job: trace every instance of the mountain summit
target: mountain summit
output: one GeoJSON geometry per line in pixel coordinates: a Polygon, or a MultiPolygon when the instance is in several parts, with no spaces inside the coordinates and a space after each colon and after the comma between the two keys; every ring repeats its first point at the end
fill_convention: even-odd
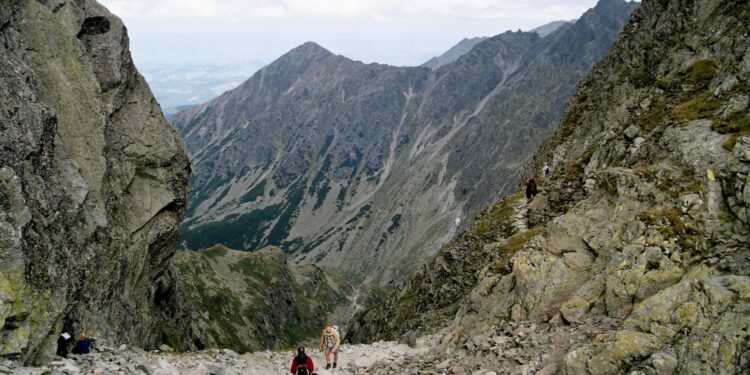
{"type": "Polygon", "coordinates": [[[282,56],[279,60],[281,62],[294,61],[312,63],[320,62],[330,57],[334,56],[334,54],[318,44],[310,41],[302,44],[294,48],[282,56]]]}

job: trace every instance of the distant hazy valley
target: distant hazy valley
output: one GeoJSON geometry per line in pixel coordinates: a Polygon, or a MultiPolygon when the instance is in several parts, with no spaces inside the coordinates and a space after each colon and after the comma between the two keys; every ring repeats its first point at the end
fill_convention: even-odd
{"type": "Polygon", "coordinates": [[[164,114],[168,116],[188,107],[198,105],[214,98],[224,92],[234,88],[260,68],[264,64],[258,61],[249,61],[245,62],[209,63],[194,63],[190,64],[169,62],[146,62],[138,64],[139,70],[149,84],[161,106],[164,114]]]}

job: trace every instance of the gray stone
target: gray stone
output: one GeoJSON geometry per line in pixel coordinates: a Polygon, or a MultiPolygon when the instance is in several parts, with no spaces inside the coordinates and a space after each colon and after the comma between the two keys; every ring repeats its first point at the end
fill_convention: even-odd
{"type": "Polygon", "coordinates": [[[657,375],[670,375],[675,374],[678,364],[678,359],[674,354],[665,352],[660,352],[652,355],[651,360],[653,366],[656,371],[657,375]]]}
{"type": "Polygon", "coordinates": [[[628,139],[634,140],[639,134],[641,130],[637,125],[632,125],[628,127],[627,127],[623,133],[628,139]]]}

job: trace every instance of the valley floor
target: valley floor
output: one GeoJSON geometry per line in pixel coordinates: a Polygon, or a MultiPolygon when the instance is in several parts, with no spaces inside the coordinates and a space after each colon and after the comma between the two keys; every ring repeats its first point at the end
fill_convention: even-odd
{"type": "MultiPolygon", "coordinates": [[[[443,334],[427,336],[417,339],[413,346],[396,342],[376,342],[371,344],[343,345],[338,368],[334,370],[316,369],[319,375],[338,374],[452,374],[475,375],[508,374],[552,374],[560,370],[564,356],[571,348],[587,343],[598,334],[618,326],[621,322],[609,317],[573,325],[567,325],[544,322],[531,322],[511,323],[503,327],[495,337],[476,337],[462,349],[449,349],[439,344],[443,334]]],[[[191,353],[149,352],[123,345],[118,348],[101,348],[101,351],[84,356],[76,356],[51,362],[44,367],[11,369],[0,362],[0,373],[30,374],[135,374],[168,375],[176,374],[215,375],[251,374],[255,375],[288,374],[293,351],[275,352],[269,351],[239,354],[227,349],[221,350],[209,350],[191,353]]],[[[323,355],[317,350],[309,350],[316,366],[325,367],[323,355]]]]}

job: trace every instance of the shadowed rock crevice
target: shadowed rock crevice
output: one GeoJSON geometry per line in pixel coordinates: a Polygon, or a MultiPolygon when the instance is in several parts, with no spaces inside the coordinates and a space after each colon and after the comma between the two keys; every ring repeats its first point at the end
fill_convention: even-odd
{"type": "Polygon", "coordinates": [[[85,19],[77,36],[79,39],[86,36],[90,36],[94,35],[103,34],[110,30],[110,22],[108,18],[103,16],[98,16],[96,17],[89,17],[85,19]]]}

